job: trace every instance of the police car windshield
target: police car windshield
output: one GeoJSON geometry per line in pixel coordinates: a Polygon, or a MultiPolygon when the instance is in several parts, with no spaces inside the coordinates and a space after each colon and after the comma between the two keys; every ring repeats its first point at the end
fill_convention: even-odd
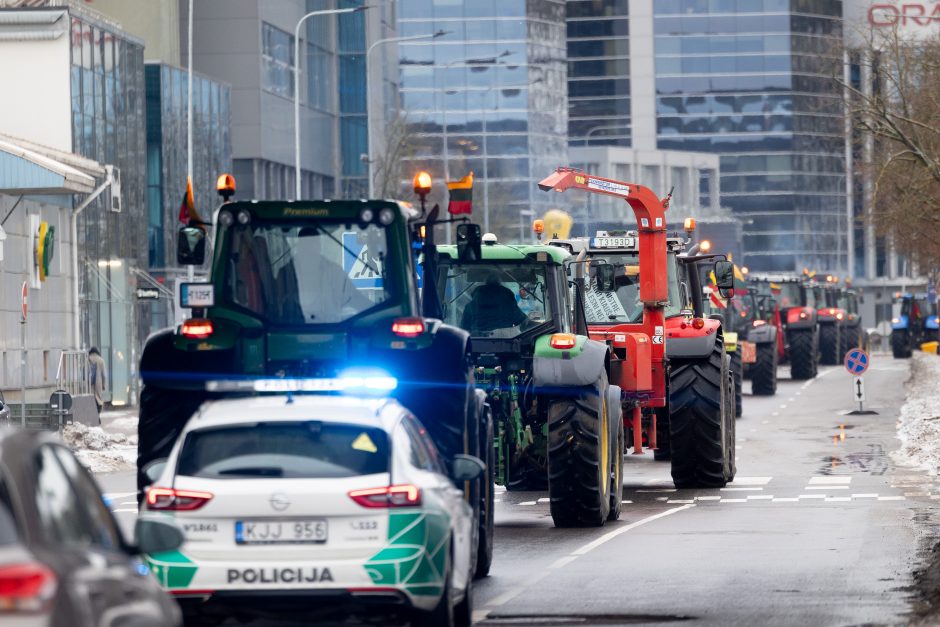
{"type": "Polygon", "coordinates": [[[238,478],[340,478],[389,472],[389,438],[383,430],[356,425],[311,421],[307,422],[292,422],[262,423],[196,430],[188,434],[180,453],[177,471],[178,475],[219,479],[238,478]]]}
{"type": "Polygon", "coordinates": [[[473,337],[496,338],[513,338],[552,319],[551,300],[547,297],[545,272],[543,267],[533,264],[507,262],[503,263],[470,264],[446,263],[441,265],[441,283],[440,290],[444,307],[444,321],[467,330],[473,337]]]}
{"type": "MultiPolygon", "coordinates": [[[[588,324],[599,325],[606,325],[622,323],[638,323],[642,321],[643,309],[639,292],[641,270],[638,253],[621,253],[613,251],[609,253],[592,253],[590,257],[592,261],[585,298],[586,317],[588,324]],[[596,290],[596,263],[605,261],[614,266],[616,292],[604,293],[596,290]]],[[[682,305],[678,286],[676,260],[674,253],[669,253],[667,261],[668,277],[668,294],[669,300],[665,310],[665,317],[680,315],[682,305]]]]}
{"type": "Polygon", "coordinates": [[[288,325],[338,323],[396,300],[397,288],[385,271],[392,266],[385,228],[372,224],[365,226],[354,223],[294,221],[267,222],[258,220],[246,225],[236,224],[228,229],[228,253],[225,267],[224,300],[252,312],[270,323],[288,325]]]}

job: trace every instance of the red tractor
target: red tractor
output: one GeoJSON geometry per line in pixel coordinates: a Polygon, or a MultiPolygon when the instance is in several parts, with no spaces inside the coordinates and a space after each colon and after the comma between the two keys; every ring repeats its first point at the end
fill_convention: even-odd
{"type": "Polygon", "coordinates": [[[817,305],[817,315],[819,327],[819,341],[820,363],[826,365],[835,365],[841,363],[847,348],[848,325],[847,312],[839,303],[841,289],[837,284],[837,279],[831,276],[827,276],[824,283],[815,281],[816,289],[820,290],[823,298],[817,305]]]}
{"type": "Polygon", "coordinates": [[[794,275],[773,275],[752,273],[748,277],[748,282],[755,287],[760,297],[771,298],[775,301],[773,312],[773,322],[778,328],[778,347],[780,351],[781,361],[789,361],[792,379],[799,380],[811,379],[817,375],[819,359],[819,331],[817,308],[822,306],[824,296],[821,287],[794,275]]]}
{"type": "MultiPolygon", "coordinates": [[[[680,238],[667,238],[665,212],[669,200],[660,201],[648,188],[590,175],[564,167],[540,183],[540,188],[561,191],[572,188],[626,199],[636,213],[639,230],[619,233],[601,232],[595,238],[553,239],[548,243],[564,247],[577,256],[572,268],[576,280],[584,281],[590,338],[606,342],[611,348],[610,381],[622,387],[624,427],[633,431],[634,453],[642,452],[644,432],[650,448],[671,450],[673,481],[678,488],[721,487],[734,478],[734,391],[729,358],[725,351],[720,321],[693,315],[689,285],[681,281],[678,256],[684,244],[680,238]]],[[[733,264],[723,260],[714,264],[718,286],[729,294],[733,286],[733,264]]]]}

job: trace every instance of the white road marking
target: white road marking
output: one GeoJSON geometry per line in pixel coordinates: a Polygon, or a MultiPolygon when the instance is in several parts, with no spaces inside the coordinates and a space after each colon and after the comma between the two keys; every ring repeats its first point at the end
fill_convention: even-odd
{"type": "Polygon", "coordinates": [[[695,500],[700,501],[720,501],[722,497],[717,495],[715,496],[699,496],[695,497],[695,500]]]}
{"type": "Polygon", "coordinates": [[[121,509],[115,509],[111,511],[114,513],[138,513],[138,509],[136,508],[123,508],[121,509]]]}
{"type": "Polygon", "coordinates": [[[849,486],[843,485],[827,485],[829,486],[823,485],[825,486],[807,486],[803,489],[810,490],[841,490],[845,489],[845,490],[849,489],[849,486]]]}
{"type": "Polygon", "coordinates": [[[851,483],[852,477],[850,476],[815,476],[810,478],[809,485],[817,485],[824,484],[828,485],[841,484],[847,484],[851,483]]]}
{"type": "MultiPolygon", "coordinates": [[[[777,417],[780,415],[779,412],[773,412],[772,415],[772,417],[777,417]]],[[[764,424],[767,424],[768,421],[764,421],[764,424]]]]}
{"type": "Polygon", "coordinates": [[[675,492],[678,490],[675,488],[659,488],[657,489],[637,489],[636,492],[641,493],[660,493],[671,492],[675,492]]]}
{"type": "Polygon", "coordinates": [[[538,499],[537,498],[537,503],[541,503],[540,504],[544,503],[548,503],[550,502],[550,498],[548,497],[542,497],[538,499]]]}
{"type": "Polygon", "coordinates": [[[851,497],[826,497],[824,502],[848,502],[852,500],[851,497]]]}
{"type": "Polygon", "coordinates": [[[746,503],[748,499],[734,498],[722,498],[720,503],[746,503]]]}
{"type": "Polygon", "coordinates": [[[774,498],[772,502],[798,502],[799,499],[794,497],[781,497],[777,498],[774,498]]]}
{"type": "Polygon", "coordinates": [[[793,397],[791,397],[787,399],[788,403],[794,402],[795,398],[793,397]]]}
{"type": "Polygon", "coordinates": [[[721,491],[761,491],[764,489],[761,487],[726,487],[718,489],[721,491]]]}
{"type": "Polygon", "coordinates": [[[923,492],[905,492],[904,495],[906,497],[922,497],[929,496],[929,493],[923,492]]]}
{"type": "Polygon", "coordinates": [[[860,493],[858,494],[852,494],[851,497],[854,498],[877,498],[879,495],[876,493],[860,493]]]}
{"type": "Polygon", "coordinates": [[[631,500],[622,500],[622,504],[633,504],[633,501],[631,500]]]}
{"type": "Polygon", "coordinates": [[[902,501],[907,499],[903,496],[879,496],[877,501],[902,501]]]}
{"type": "Polygon", "coordinates": [[[106,493],[103,495],[106,500],[112,501],[136,495],[136,492],[120,492],[118,493],[106,493]]]}
{"type": "Polygon", "coordinates": [[[690,504],[695,502],[695,500],[693,499],[669,499],[671,500],[667,500],[667,504],[690,504]]]}
{"type": "Polygon", "coordinates": [[[789,406],[786,403],[779,405],[780,409],[785,409],[789,406]]]}
{"type": "Polygon", "coordinates": [[[827,495],[823,494],[804,494],[797,497],[800,499],[825,499],[827,495]]]}
{"type": "Polygon", "coordinates": [[[119,506],[137,506],[137,501],[135,500],[131,500],[133,501],[127,501],[119,503],[119,506]]]}
{"type": "Polygon", "coordinates": [[[524,501],[526,502],[522,502],[518,503],[518,505],[525,506],[531,506],[536,504],[536,501],[524,501]]]}
{"type": "Polygon", "coordinates": [[[734,478],[734,484],[737,486],[760,486],[767,485],[774,477],[743,477],[739,476],[734,478]]]}
{"type": "Polygon", "coordinates": [[[748,500],[773,500],[775,496],[771,495],[749,495],[745,498],[748,500]]]}
{"type": "MultiPolygon", "coordinates": [[[[527,585],[520,586],[508,591],[489,602],[486,607],[493,608],[506,604],[524,591],[541,581],[553,571],[572,562],[577,558],[599,547],[618,536],[638,527],[653,521],[695,506],[691,504],[687,504],[655,514],[611,531],[573,551],[567,556],[558,559],[547,568],[529,579],[527,585]]],[[[480,613],[485,618],[486,614],[480,613]]]]}

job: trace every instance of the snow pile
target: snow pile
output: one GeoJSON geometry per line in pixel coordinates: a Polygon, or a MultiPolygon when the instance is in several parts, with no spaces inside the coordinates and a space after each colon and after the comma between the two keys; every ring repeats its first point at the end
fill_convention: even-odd
{"type": "Polygon", "coordinates": [[[131,436],[121,433],[110,433],[99,427],[92,427],[79,423],[74,423],[65,427],[62,434],[63,439],[72,449],[81,462],[93,473],[101,473],[130,470],[135,467],[137,443],[137,436],[131,436]]]}
{"type": "Polygon", "coordinates": [[[898,436],[901,441],[901,448],[891,455],[898,464],[918,467],[934,475],[940,473],[940,357],[915,350],[911,362],[911,374],[906,384],[907,392],[907,399],[901,410],[898,427],[898,436]]]}

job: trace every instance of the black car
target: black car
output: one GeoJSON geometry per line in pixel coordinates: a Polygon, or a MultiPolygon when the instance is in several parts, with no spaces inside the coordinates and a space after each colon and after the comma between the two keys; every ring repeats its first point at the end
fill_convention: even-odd
{"type": "Polygon", "coordinates": [[[182,532],[171,523],[152,519],[139,519],[136,530],[137,546],[127,544],[94,479],[64,444],[52,434],[27,432],[6,428],[0,430],[0,624],[9,627],[163,627],[177,625],[182,621],[177,604],[165,594],[140,557],[145,550],[149,553],[174,550],[183,542],[182,532]]]}

